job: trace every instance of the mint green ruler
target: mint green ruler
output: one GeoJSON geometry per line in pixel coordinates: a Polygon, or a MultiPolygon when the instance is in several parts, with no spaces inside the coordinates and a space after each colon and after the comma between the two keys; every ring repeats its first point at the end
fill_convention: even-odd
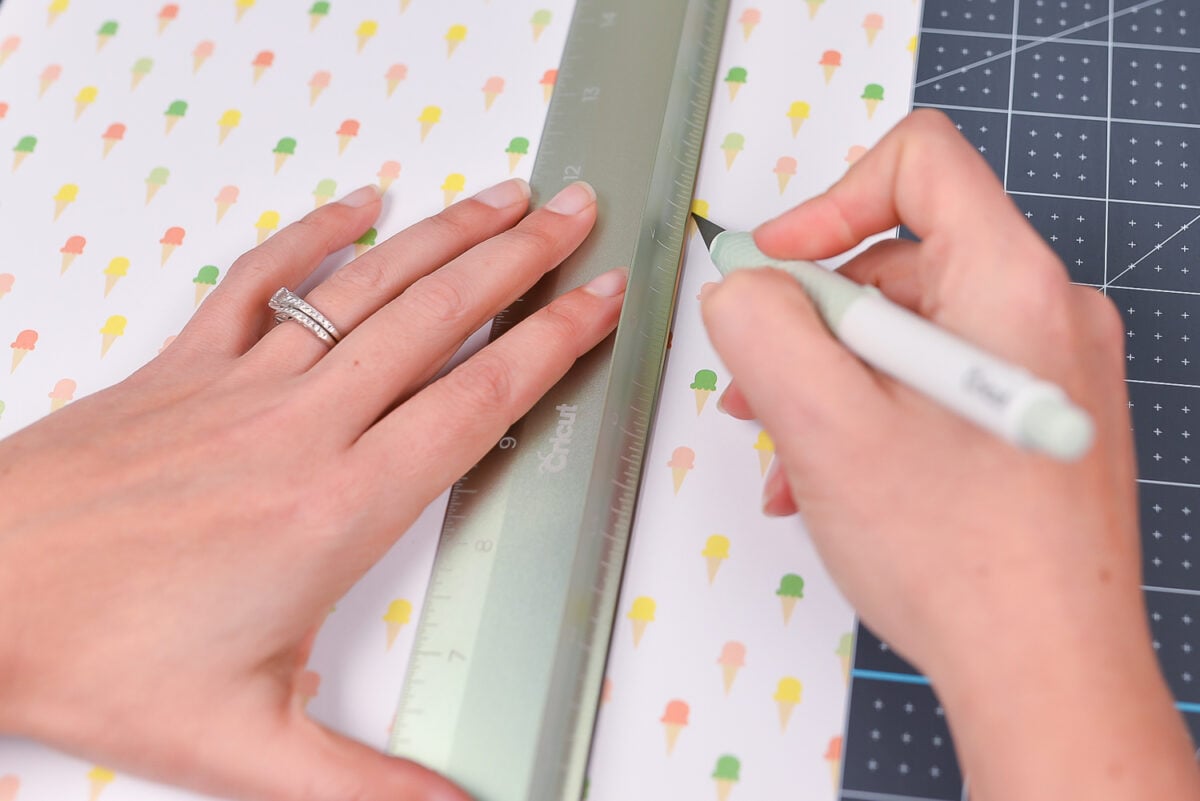
{"type": "Polygon", "coordinates": [[[481,801],[574,800],[581,797],[614,613],[671,322],[687,221],[729,0],[578,0],[531,180],[536,200],[547,198],[568,182],[584,178],[599,190],[601,220],[589,240],[567,262],[497,319],[495,337],[554,296],[615,266],[631,267],[630,284],[618,332],[581,362],[453,489],[389,750],[445,773],[481,801]]]}

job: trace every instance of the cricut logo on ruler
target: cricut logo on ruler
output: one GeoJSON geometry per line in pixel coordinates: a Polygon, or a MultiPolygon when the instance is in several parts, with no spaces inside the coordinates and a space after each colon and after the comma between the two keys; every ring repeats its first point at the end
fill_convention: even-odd
{"type": "Polygon", "coordinates": [[[576,405],[561,404],[555,407],[559,414],[559,420],[554,433],[550,439],[550,449],[549,453],[538,452],[538,456],[541,461],[539,467],[539,473],[558,473],[566,467],[570,444],[573,435],[577,409],[576,405]]]}

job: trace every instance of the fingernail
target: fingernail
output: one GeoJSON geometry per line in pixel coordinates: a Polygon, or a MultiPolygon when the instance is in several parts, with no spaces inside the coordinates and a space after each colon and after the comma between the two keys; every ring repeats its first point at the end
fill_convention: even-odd
{"type": "Polygon", "coordinates": [[[378,186],[371,184],[362,187],[352,192],[339,200],[338,203],[345,206],[353,208],[361,208],[379,200],[381,196],[378,186]]]}
{"type": "Polygon", "coordinates": [[[585,181],[578,181],[564,188],[548,202],[544,208],[555,213],[568,216],[577,214],[596,202],[597,196],[593,187],[585,181]]]}
{"type": "Polygon", "coordinates": [[[615,297],[623,293],[627,285],[628,275],[628,268],[620,267],[599,275],[584,286],[584,290],[591,294],[602,297],[615,297]]]}
{"type": "Polygon", "coordinates": [[[523,178],[513,178],[492,186],[480,192],[474,196],[475,200],[496,209],[502,209],[507,208],[519,202],[527,203],[531,193],[529,185],[523,178]]]}

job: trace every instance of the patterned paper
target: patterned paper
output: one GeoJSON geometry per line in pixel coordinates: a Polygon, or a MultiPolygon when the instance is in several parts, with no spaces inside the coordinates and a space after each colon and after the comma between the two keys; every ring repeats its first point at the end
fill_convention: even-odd
{"type": "MultiPolygon", "coordinates": [[[[594,801],[832,799],[839,770],[854,619],[796,519],[769,520],[759,512],[762,479],[774,457],[774,443],[759,426],[722,415],[715,403],[731,378],[706,339],[700,319],[699,296],[719,278],[697,233],[688,243],[673,335],[617,617],[590,776],[589,798],[594,801]]],[[[871,0],[810,0],[806,2],[734,2],[709,119],[694,208],[728,229],[746,229],[825,189],[909,110],[918,3],[871,0]]]]}
{"type": "MultiPolygon", "coordinates": [[[[531,167],[571,12],[568,0],[255,2],[89,5],[58,0],[7,0],[0,9],[0,143],[13,154],[0,172],[0,335],[12,358],[0,372],[0,436],[120,379],[158,352],[241,252],[309,209],[371,181],[389,189],[383,218],[355,249],[366,248],[454,200],[531,167]]],[[[730,381],[700,326],[697,297],[718,276],[694,236],[687,256],[674,335],[615,635],[590,780],[592,800],[831,798],[838,764],[853,618],[795,520],[767,521],[758,512],[761,481],[775,453],[768,433],[720,414],[715,397],[730,381]]],[[[826,187],[908,110],[918,4],[904,0],[741,0],[733,2],[695,205],[727,228],[748,227],[826,187]]],[[[311,713],[339,730],[382,748],[402,679],[444,504],[434,504],[384,560],[340,602],[321,632],[310,665],[311,713]]],[[[0,741],[0,798],[4,801],[121,801],[195,797],[10,739],[0,741]]],[[[354,255],[349,248],[322,267],[326,273],[354,255]]]]}

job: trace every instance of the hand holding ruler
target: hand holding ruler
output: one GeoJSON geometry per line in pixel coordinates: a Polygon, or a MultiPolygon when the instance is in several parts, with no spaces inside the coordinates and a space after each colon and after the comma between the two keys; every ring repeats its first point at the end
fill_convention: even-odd
{"type": "Polygon", "coordinates": [[[629,534],[668,339],[691,200],[729,0],[662,0],[649,9],[639,0],[578,0],[531,180],[535,202],[577,179],[589,180],[599,194],[598,226],[578,251],[496,320],[493,339],[560,293],[616,266],[629,265],[630,279],[618,333],[582,359],[452,491],[389,749],[452,777],[480,801],[580,798],[629,534]]]}

